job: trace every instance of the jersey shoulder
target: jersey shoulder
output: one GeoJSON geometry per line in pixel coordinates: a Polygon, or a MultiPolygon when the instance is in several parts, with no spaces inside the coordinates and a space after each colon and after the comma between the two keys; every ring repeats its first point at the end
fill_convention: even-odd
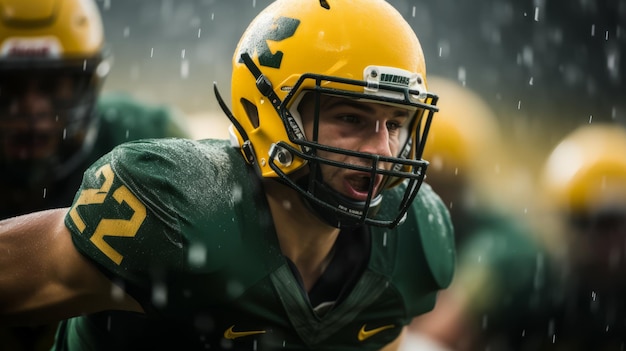
{"type": "Polygon", "coordinates": [[[410,210],[414,213],[414,217],[409,216],[407,220],[415,220],[419,231],[425,256],[435,280],[441,288],[446,288],[451,283],[454,271],[456,256],[454,234],[454,230],[449,212],[442,200],[428,184],[424,183],[421,187],[410,210]]]}
{"type": "Polygon", "coordinates": [[[234,210],[240,197],[248,193],[249,182],[245,176],[246,166],[241,156],[226,141],[206,140],[200,142],[184,139],[151,139],[122,144],[93,164],[85,173],[81,187],[66,218],[66,225],[72,233],[74,242],[78,249],[100,265],[106,273],[136,284],[145,284],[145,272],[150,272],[156,266],[168,271],[209,270],[221,264],[228,245],[237,245],[237,227],[240,215],[234,210]],[[189,262],[189,253],[196,244],[209,250],[202,255],[207,258],[201,262],[189,262]]]}
{"type": "MultiPolygon", "coordinates": [[[[397,252],[395,260],[395,266],[388,269],[393,269],[401,284],[407,283],[408,280],[414,280],[416,272],[420,272],[422,278],[429,280],[434,289],[441,289],[447,287],[450,283],[454,272],[455,256],[454,232],[449,213],[447,209],[440,198],[427,183],[423,183],[407,212],[405,220],[390,232],[391,238],[397,248],[397,252]]],[[[404,194],[404,184],[386,191],[382,211],[393,210],[404,194]]],[[[424,279],[419,283],[424,285],[424,279]]],[[[375,229],[375,233],[381,230],[375,229]]]]}

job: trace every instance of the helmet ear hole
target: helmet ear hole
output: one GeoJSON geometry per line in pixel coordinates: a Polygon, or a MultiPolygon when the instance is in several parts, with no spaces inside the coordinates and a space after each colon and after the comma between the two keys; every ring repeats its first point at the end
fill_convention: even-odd
{"type": "Polygon", "coordinates": [[[241,98],[240,101],[243,107],[245,112],[253,127],[254,128],[258,128],[260,124],[259,120],[259,116],[257,107],[251,102],[245,98],[241,98]]]}

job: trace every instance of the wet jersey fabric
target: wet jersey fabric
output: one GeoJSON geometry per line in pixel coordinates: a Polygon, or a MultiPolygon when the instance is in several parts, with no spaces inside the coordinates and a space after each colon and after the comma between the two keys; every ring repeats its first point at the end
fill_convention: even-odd
{"type": "Polygon", "coordinates": [[[37,188],[17,189],[11,184],[0,184],[0,191],[3,195],[3,199],[0,203],[0,219],[46,209],[70,206],[75,193],[80,185],[83,171],[91,164],[118,145],[124,142],[147,138],[178,137],[189,137],[184,125],[183,120],[176,110],[160,106],[149,106],[136,100],[124,93],[108,93],[101,96],[94,111],[98,116],[98,133],[93,146],[82,158],[79,165],[75,166],[70,173],[57,179],[51,179],[48,184],[42,184],[37,188]]]}
{"type": "MultiPolygon", "coordinates": [[[[147,315],[124,312],[110,312],[70,319],[62,324],[57,336],[56,350],[138,349],[163,348],[183,349],[268,350],[377,350],[395,339],[412,317],[433,309],[437,291],[447,286],[452,278],[455,257],[453,233],[448,213],[441,201],[428,185],[423,186],[408,213],[405,223],[394,229],[365,227],[353,232],[342,232],[339,236],[351,235],[336,256],[355,254],[353,275],[340,273],[338,278],[347,281],[339,290],[338,302],[323,312],[314,308],[287,259],[281,253],[269,209],[258,178],[236,150],[227,141],[207,140],[162,139],[128,143],[117,148],[94,164],[85,174],[84,181],[65,220],[77,249],[142,304],[147,315]]],[[[381,214],[388,212],[402,194],[397,188],[385,191],[381,214]]],[[[337,280],[324,275],[338,270],[329,268],[320,280],[337,280]]],[[[324,292],[317,292],[315,300],[325,301],[324,292]]],[[[332,283],[319,283],[332,288],[332,283]]]]}

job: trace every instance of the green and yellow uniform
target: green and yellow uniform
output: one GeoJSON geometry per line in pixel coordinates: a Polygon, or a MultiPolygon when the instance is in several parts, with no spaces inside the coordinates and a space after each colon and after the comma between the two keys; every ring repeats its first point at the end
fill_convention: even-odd
{"type": "MultiPolygon", "coordinates": [[[[448,285],[452,277],[454,264],[454,240],[448,212],[439,198],[428,185],[423,185],[408,214],[405,223],[393,229],[367,227],[341,232],[329,267],[308,294],[304,290],[294,265],[281,253],[270,212],[258,176],[245,163],[240,153],[225,141],[207,140],[162,139],[127,143],[113,150],[86,171],[82,185],[65,220],[77,249],[141,303],[147,315],[119,312],[79,317],[64,322],[57,335],[56,350],[120,349],[147,349],[310,350],[377,350],[395,339],[412,318],[433,309],[437,292],[448,285]]],[[[396,188],[385,191],[381,215],[389,211],[402,192],[396,188]]]]}

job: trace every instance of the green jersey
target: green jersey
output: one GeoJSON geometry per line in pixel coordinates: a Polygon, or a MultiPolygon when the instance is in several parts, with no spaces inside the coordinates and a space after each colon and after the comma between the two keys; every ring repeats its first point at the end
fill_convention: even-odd
{"type": "MultiPolygon", "coordinates": [[[[448,285],[452,277],[455,257],[453,232],[447,210],[428,185],[422,187],[403,224],[393,229],[370,227],[340,233],[334,257],[326,271],[307,295],[294,266],[281,252],[270,212],[258,177],[245,163],[240,153],[225,141],[213,140],[157,139],[123,144],[95,163],[85,174],[82,185],[65,220],[77,249],[135,298],[144,308],[146,315],[117,312],[80,317],[64,322],[57,336],[56,350],[123,349],[148,349],[307,350],[377,350],[395,339],[412,318],[433,309],[437,292],[448,285]]],[[[386,190],[380,211],[382,215],[390,211],[403,192],[397,189],[386,190]]]]}

